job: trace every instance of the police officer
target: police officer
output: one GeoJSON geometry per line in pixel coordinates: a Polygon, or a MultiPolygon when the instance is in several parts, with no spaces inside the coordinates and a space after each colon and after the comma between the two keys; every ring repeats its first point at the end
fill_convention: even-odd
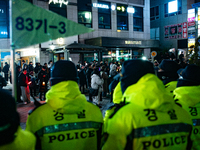
{"type": "Polygon", "coordinates": [[[179,64],[176,62],[172,60],[165,59],[160,63],[159,68],[157,75],[163,82],[163,83],[165,86],[165,87],[168,91],[169,92],[173,94],[173,90],[176,88],[178,76],[177,72],[180,68],[179,64]]]}
{"type": "Polygon", "coordinates": [[[26,126],[26,130],[30,131],[37,136],[37,148],[44,150],[61,150],[65,149],[72,150],[99,150],[100,146],[101,139],[100,141],[103,119],[102,114],[99,108],[91,103],[87,102],[85,95],[81,94],[78,84],[77,85],[78,79],[77,70],[74,64],[71,61],[64,60],[56,62],[52,69],[51,76],[51,89],[46,93],[47,103],[39,107],[32,112],[28,118],[26,126]]]}
{"type": "Polygon", "coordinates": [[[115,88],[113,94],[113,102],[114,104],[112,105],[106,110],[104,120],[104,132],[105,134],[104,133],[105,137],[107,133],[107,124],[109,119],[113,114],[113,113],[119,109],[120,109],[121,105],[123,105],[122,94],[121,87],[121,83],[119,82],[115,88]]]}
{"type": "Polygon", "coordinates": [[[184,110],[179,107],[175,104],[171,95],[165,88],[162,82],[154,73],[153,64],[150,62],[137,59],[138,60],[131,60],[125,61],[122,67],[121,89],[123,95],[122,99],[127,103],[115,113],[112,118],[109,118],[107,127],[107,131],[109,135],[102,149],[104,150],[108,150],[112,149],[116,150],[128,149],[143,150],[148,149],[155,150],[153,149],[178,150],[176,149],[182,150],[191,147],[190,134],[192,128],[192,124],[191,119],[188,113],[184,110]]]}
{"type": "Polygon", "coordinates": [[[27,131],[22,130],[20,126],[20,120],[18,112],[16,110],[16,106],[14,98],[5,90],[1,89],[3,90],[0,90],[0,150],[34,150],[36,142],[36,140],[35,136],[31,133],[27,131]]]}
{"type": "Polygon", "coordinates": [[[189,65],[184,69],[180,69],[178,72],[180,76],[178,80],[177,87],[174,91],[174,96],[175,102],[179,105],[189,113],[192,119],[193,123],[193,136],[195,137],[195,141],[193,143],[193,148],[196,149],[200,149],[200,67],[195,65],[189,65]]]}

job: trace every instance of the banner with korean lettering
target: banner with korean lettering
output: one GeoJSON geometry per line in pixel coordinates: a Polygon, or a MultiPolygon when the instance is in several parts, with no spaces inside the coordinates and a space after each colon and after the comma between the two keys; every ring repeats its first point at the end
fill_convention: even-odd
{"type": "Polygon", "coordinates": [[[62,37],[67,37],[80,34],[87,33],[94,31],[93,29],[88,28],[83,25],[77,23],[67,19],[57,14],[47,10],[43,9],[23,0],[12,0],[12,44],[15,45],[15,48],[21,48],[40,43],[55,39],[62,37]]]}
{"type": "Polygon", "coordinates": [[[175,25],[169,25],[164,27],[165,37],[166,41],[168,39],[180,39],[187,38],[187,22],[183,22],[185,23],[173,24],[175,25]]]}
{"type": "Polygon", "coordinates": [[[183,38],[188,38],[188,34],[187,31],[188,33],[187,28],[187,22],[184,22],[183,25],[183,38]]]}

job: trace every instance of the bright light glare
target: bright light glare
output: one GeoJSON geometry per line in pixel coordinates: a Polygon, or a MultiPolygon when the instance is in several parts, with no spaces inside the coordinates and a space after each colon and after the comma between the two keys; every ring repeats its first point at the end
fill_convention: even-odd
{"type": "Polygon", "coordinates": [[[130,7],[127,7],[127,12],[130,13],[135,13],[135,9],[130,7]]]}
{"type": "Polygon", "coordinates": [[[171,13],[179,11],[178,10],[177,0],[173,1],[172,1],[168,3],[168,13],[171,13]]]}
{"type": "Polygon", "coordinates": [[[85,14],[85,18],[88,19],[90,18],[90,13],[86,12],[85,14]]]}
{"type": "Polygon", "coordinates": [[[146,60],[148,59],[144,56],[143,55],[142,60],[146,60]]]}
{"type": "Polygon", "coordinates": [[[112,5],[111,8],[113,10],[115,10],[115,5],[112,5]]]}
{"type": "Polygon", "coordinates": [[[53,50],[55,49],[55,46],[54,45],[50,45],[50,49],[53,50]]]}

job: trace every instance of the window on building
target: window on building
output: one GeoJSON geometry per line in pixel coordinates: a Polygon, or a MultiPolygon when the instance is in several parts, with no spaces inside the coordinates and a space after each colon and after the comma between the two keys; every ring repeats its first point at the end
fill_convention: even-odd
{"type": "Polygon", "coordinates": [[[98,8],[98,18],[99,28],[102,29],[111,29],[111,14],[110,3],[108,2],[99,1],[98,3],[101,4],[106,5],[110,8],[108,9],[102,8],[98,8]]]}
{"type": "Polygon", "coordinates": [[[128,16],[127,9],[127,5],[117,4],[117,30],[128,30],[128,16]]]}
{"type": "Polygon", "coordinates": [[[92,9],[91,0],[78,0],[78,23],[85,25],[87,27],[92,28],[92,9]]]}
{"type": "Polygon", "coordinates": [[[150,8],[150,20],[152,21],[158,19],[159,19],[159,6],[154,7],[150,8]]]}
{"type": "Polygon", "coordinates": [[[61,7],[59,3],[55,4],[54,3],[50,3],[49,6],[49,10],[54,12],[66,18],[67,18],[67,9],[66,5],[62,4],[61,7]]]}
{"type": "Polygon", "coordinates": [[[133,25],[134,31],[138,31],[143,32],[143,8],[141,7],[134,7],[135,9],[135,13],[133,15],[133,25]]]}
{"type": "Polygon", "coordinates": [[[165,4],[164,5],[164,9],[165,17],[174,16],[180,14],[182,14],[182,0],[174,0],[165,4]]]}
{"type": "Polygon", "coordinates": [[[150,38],[154,40],[160,40],[160,32],[159,28],[151,28],[150,31],[150,38]]]}
{"type": "Polygon", "coordinates": [[[0,38],[9,38],[9,1],[0,1],[0,38]]]}

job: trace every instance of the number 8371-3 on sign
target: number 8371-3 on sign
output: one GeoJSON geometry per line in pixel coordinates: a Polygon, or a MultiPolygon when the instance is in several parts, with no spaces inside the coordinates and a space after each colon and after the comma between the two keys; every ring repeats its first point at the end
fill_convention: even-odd
{"type": "Polygon", "coordinates": [[[37,19],[33,20],[32,18],[28,18],[24,19],[23,17],[17,17],[15,21],[16,21],[15,24],[15,28],[18,30],[25,30],[30,31],[30,32],[34,30],[38,30],[42,28],[42,29],[44,33],[48,33],[48,30],[53,29],[53,30],[57,30],[60,34],[65,34],[66,32],[66,26],[65,22],[58,22],[58,24],[56,25],[48,25],[47,20],[48,19],[42,19],[44,20],[37,19]]]}

